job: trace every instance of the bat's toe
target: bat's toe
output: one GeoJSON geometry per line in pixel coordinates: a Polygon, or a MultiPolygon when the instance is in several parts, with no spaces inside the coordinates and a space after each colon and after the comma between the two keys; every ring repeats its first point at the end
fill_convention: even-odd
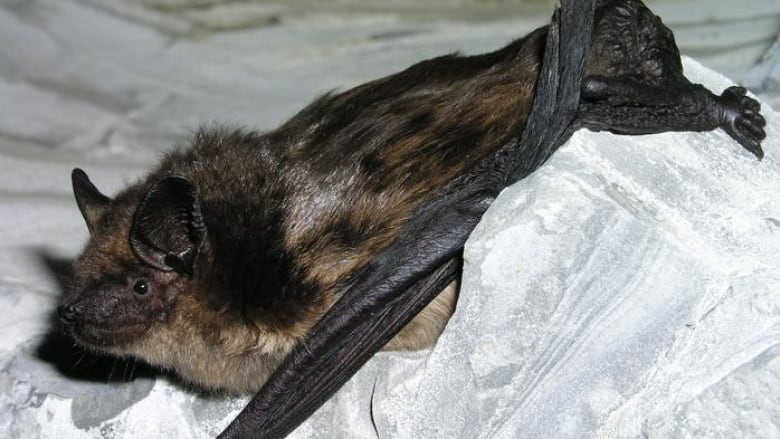
{"type": "Polygon", "coordinates": [[[716,99],[718,107],[719,126],[746,149],[760,159],[765,155],[761,147],[761,142],[766,136],[765,127],[766,121],[760,113],[761,107],[759,102],[746,94],[747,90],[740,86],[733,86],[728,88],[716,99]]]}

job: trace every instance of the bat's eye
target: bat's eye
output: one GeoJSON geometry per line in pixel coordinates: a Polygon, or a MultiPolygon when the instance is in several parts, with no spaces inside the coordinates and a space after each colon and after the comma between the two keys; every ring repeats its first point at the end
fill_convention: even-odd
{"type": "Polygon", "coordinates": [[[135,282],[133,288],[136,294],[140,295],[144,295],[148,293],[149,289],[149,287],[147,281],[143,279],[140,279],[135,282]]]}

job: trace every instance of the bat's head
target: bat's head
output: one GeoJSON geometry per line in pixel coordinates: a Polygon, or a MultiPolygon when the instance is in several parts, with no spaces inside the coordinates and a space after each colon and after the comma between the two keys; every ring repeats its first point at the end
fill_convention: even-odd
{"type": "Polygon", "coordinates": [[[112,199],[98,191],[82,170],[76,168],[72,174],[73,189],[78,206],[85,220],[91,237],[75,265],[73,283],[60,302],[58,313],[67,330],[77,341],[89,347],[122,354],[122,347],[140,341],[157,325],[164,324],[173,311],[178,297],[188,287],[195,264],[205,240],[206,232],[194,186],[182,176],[168,175],[151,182],[134,187],[112,199]]]}

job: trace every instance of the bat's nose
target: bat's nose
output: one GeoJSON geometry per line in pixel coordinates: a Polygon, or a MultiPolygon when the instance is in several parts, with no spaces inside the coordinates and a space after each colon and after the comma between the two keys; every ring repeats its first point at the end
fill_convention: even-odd
{"type": "Polygon", "coordinates": [[[73,323],[79,317],[80,311],[78,307],[72,304],[70,305],[62,305],[57,308],[57,312],[61,320],[66,323],[73,323]]]}

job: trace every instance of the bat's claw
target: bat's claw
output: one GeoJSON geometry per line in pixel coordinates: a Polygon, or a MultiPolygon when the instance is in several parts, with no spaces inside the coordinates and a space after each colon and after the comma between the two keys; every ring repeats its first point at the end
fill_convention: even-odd
{"type": "Polygon", "coordinates": [[[764,129],[766,122],[759,112],[761,107],[758,101],[746,95],[747,90],[743,87],[733,86],[725,90],[720,97],[716,97],[719,126],[746,149],[760,159],[765,155],[761,147],[761,142],[766,136],[764,129]]]}

